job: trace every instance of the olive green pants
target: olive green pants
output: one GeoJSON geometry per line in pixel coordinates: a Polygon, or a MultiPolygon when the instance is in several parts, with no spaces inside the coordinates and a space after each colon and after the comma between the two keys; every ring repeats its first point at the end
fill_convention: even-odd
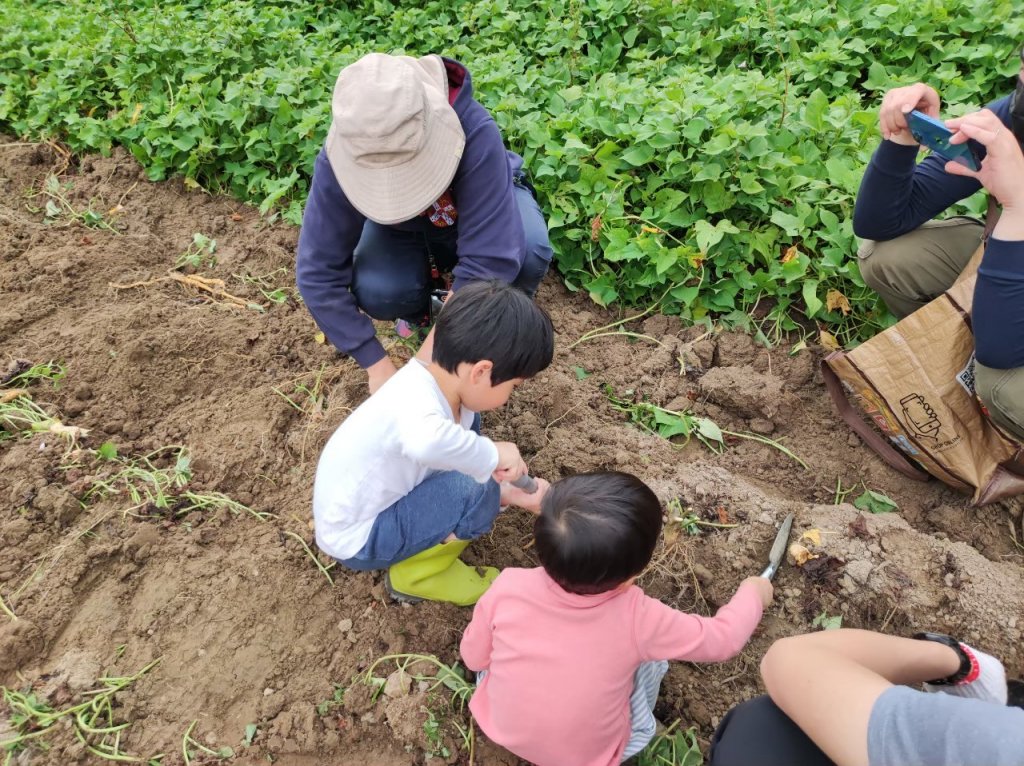
{"type": "MultiPolygon", "coordinates": [[[[864,240],[858,252],[859,267],[866,284],[879,293],[892,312],[900,319],[926,304],[949,288],[966,265],[982,240],[983,224],[973,218],[958,217],[939,221],[930,221],[919,228],[893,240],[883,241],[864,240]]],[[[976,391],[995,422],[1019,439],[1024,440],[1024,368],[1001,370],[990,368],[976,362],[976,391]]]]}

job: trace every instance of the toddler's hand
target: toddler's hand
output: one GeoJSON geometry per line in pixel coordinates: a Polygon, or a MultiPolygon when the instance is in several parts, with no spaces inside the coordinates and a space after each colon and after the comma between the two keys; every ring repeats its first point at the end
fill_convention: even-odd
{"type": "Polygon", "coordinates": [[[745,579],[742,584],[750,583],[756,588],[757,592],[760,597],[763,607],[767,607],[773,602],[774,589],[772,584],[766,577],[754,576],[745,579]]]}
{"type": "Polygon", "coordinates": [[[503,506],[514,505],[535,514],[539,514],[542,500],[544,496],[550,487],[550,483],[544,479],[535,477],[537,488],[536,492],[530,493],[509,484],[502,484],[500,504],[503,506]]]}
{"type": "Polygon", "coordinates": [[[498,452],[498,464],[492,475],[496,482],[513,481],[528,472],[527,466],[523,460],[516,445],[510,442],[494,442],[498,452]]]}

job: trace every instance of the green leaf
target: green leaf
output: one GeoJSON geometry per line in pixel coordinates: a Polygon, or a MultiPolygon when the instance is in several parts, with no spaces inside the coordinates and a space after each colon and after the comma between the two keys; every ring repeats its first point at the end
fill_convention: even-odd
{"type": "Polygon", "coordinates": [[[584,380],[592,374],[582,367],[578,366],[573,366],[572,368],[575,374],[577,380],[584,380]]]}
{"type": "Polygon", "coordinates": [[[787,235],[791,237],[797,236],[801,233],[803,225],[803,219],[780,209],[775,209],[771,215],[770,220],[784,230],[787,235]]]}
{"type": "Polygon", "coordinates": [[[818,280],[812,279],[803,281],[802,294],[806,307],[806,315],[810,318],[814,317],[822,308],[824,304],[817,296],[816,292],[818,285],[818,280]]]}
{"type": "Polygon", "coordinates": [[[107,441],[99,446],[96,451],[100,458],[109,461],[115,460],[118,456],[118,451],[116,446],[112,441],[107,441]]]}
{"type": "Polygon", "coordinates": [[[247,746],[251,746],[256,736],[258,728],[254,722],[246,725],[244,733],[243,743],[247,746]]]}
{"type": "Polygon", "coordinates": [[[695,417],[694,420],[698,433],[703,437],[710,440],[721,443],[724,441],[722,432],[719,426],[710,419],[702,417],[695,417]]]}
{"type": "Polygon", "coordinates": [[[812,627],[819,627],[825,630],[833,630],[841,628],[843,620],[842,615],[830,616],[823,610],[819,615],[816,616],[812,622],[812,627]]]}
{"type": "Polygon", "coordinates": [[[896,502],[884,494],[870,490],[867,490],[853,501],[854,506],[859,509],[868,511],[875,514],[886,513],[898,510],[898,506],[896,502]]]}
{"type": "Polygon", "coordinates": [[[724,236],[723,232],[719,231],[705,220],[700,220],[695,223],[694,231],[698,247],[702,253],[706,253],[710,247],[718,243],[724,236]]]}
{"type": "Polygon", "coordinates": [[[635,167],[637,167],[648,164],[654,157],[654,150],[650,146],[642,145],[638,145],[627,149],[621,156],[624,161],[635,167]]]}

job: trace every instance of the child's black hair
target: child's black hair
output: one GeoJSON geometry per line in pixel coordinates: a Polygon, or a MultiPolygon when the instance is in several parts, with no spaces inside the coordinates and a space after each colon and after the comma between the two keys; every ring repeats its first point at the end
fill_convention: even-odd
{"type": "Polygon", "coordinates": [[[640,574],[650,561],[662,529],[662,508],[654,492],[637,477],[623,472],[606,471],[574,475],[554,483],[545,495],[534,527],[536,552],[547,574],[567,592],[585,595],[593,595],[614,589],[630,578],[640,574]]]}
{"type": "Polygon", "coordinates": [[[471,283],[462,288],[447,301],[436,322],[432,360],[447,372],[456,373],[460,364],[487,360],[493,363],[490,378],[492,386],[517,378],[530,378],[549,366],[552,360],[554,347],[553,327],[549,316],[519,289],[498,280],[471,283]]]}

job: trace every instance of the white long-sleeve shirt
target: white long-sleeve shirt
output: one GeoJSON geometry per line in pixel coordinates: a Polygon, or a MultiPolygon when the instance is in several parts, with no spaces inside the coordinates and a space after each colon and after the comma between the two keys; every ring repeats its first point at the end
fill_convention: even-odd
{"type": "Polygon", "coordinates": [[[498,453],[493,441],[470,430],[476,413],[462,406],[460,422],[456,422],[449,403],[426,367],[415,359],[405,365],[341,424],[323,449],[316,473],[313,502],[317,546],[339,560],[353,557],[365,545],[377,515],[413,490],[433,472],[455,470],[465,474],[484,484],[497,467],[498,453]]]}

